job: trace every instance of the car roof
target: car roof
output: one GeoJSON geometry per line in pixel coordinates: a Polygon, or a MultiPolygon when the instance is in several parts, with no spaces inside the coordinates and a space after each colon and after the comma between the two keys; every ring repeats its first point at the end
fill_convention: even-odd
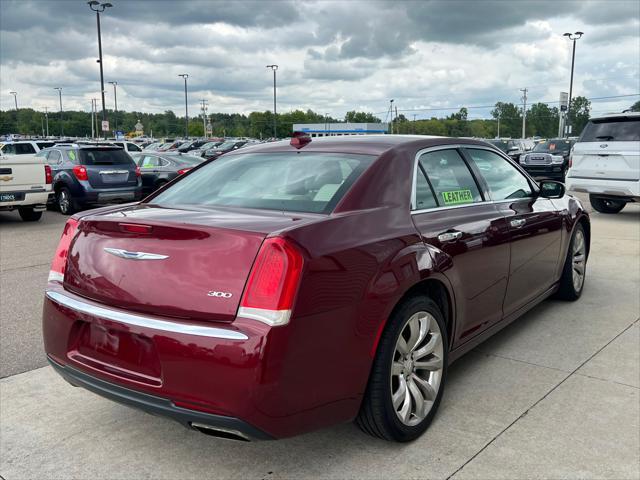
{"type": "Polygon", "coordinates": [[[281,141],[250,145],[226,155],[236,155],[250,152],[257,153],[295,151],[305,151],[345,153],[378,155],[398,147],[408,147],[425,148],[442,145],[458,145],[462,144],[488,146],[495,148],[483,140],[433,136],[411,135],[349,135],[339,136],[312,138],[310,142],[299,149],[290,145],[290,139],[281,141]]]}
{"type": "Polygon", "coordinates": [[[589,120],[597,120],[613,118],[627,118],[640,117],[640,112],[636,112],[628,111],[629,112],[611,113],[603,115],[591,117],[589,120]]]}

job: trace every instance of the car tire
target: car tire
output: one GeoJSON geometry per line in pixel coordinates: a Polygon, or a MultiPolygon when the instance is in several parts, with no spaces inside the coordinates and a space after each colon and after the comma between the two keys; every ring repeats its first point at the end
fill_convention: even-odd
{"type": "Polygon", "coordinates": [[[408,299],[395,310],[381,336],[363,401],[356,422],[363,431],[373,436],[391,441],[406,442],[416,439],[428,428],[436,413],[443,394],[447,370],[448,350],[447,334],[443,315],[436,303],[428,297],[416,296],[408,299]],[[412,342],[416,320],[419,326],[417,342],[412,342]],[[409,357],[403,355],[401,350],[409,351],[409,357]],[[422,330],[426,324],[426,333],[422,337],[422,330]]]}
{"type": "Polygon", "coordinates": [[[586,276],[586,265],[588,257],[588,249],[585,232],[582,225],[579,222],[574,229],[567,253],[556,297],[563,300],[572,301],[579,299],[582,293],[586,276]]]}
{"type": "Polygon", "coordinates": [[[601,213],[608,214],[615,214],[620,212],[625,207],[626,203],[625,201],[607,199],[598,197],[597,196],[589,195],[590,203],[593,209],[601,213]]]}
{"type": "Polygon", "coordinates": [[[40,220],[42,216],[43,212],[41,211],[35,211],[33,207],[19,207],[18,212],[22,220],[26,222],[31,222],[40,220]]]}
{"type": "Polygon", "coordinates": [[[76,212],[77,208],[75,203],[68,188],[62,187],[56,194],[56,203],[59,210],[63,215],[70,215],[76,212]]]}

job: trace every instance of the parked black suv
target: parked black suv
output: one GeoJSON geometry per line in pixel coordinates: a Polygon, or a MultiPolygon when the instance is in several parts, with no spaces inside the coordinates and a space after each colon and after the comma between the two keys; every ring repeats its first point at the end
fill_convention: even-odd
{"type": "Polygon", "coordinates": [[[37,155],[45,157],[52,170],[53,180],[53,193],[50,203],[55,203],[63,214],[71,214],[83,208],[114,203],[132,202],[141,199],[142,184],[140,170],[130,157],[122,148],[111,145],[87,144],[60,144],[42,151],[37,155]]]}
{"type": "Polygon", "coordinates": [[[538,142],[535,146],[532,151],[520,156],[519,162],[530,175],[539,178],[544,178],[555,179],[564,182],[569,165],[570,151],[576,141],[560,138],[538,142]]]}

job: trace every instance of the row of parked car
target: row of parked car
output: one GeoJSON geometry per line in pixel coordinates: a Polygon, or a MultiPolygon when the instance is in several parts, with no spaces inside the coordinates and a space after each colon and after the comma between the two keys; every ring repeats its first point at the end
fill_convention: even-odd
{"type": "MultiPolygon", "coordinates": [[[[214,159],[224,154],[259,142],[245,139],[183,141],[173,140],[142,146],[130,141],[57,143],[43,140],[0,143],[0,210],[17,209],[25,221],[38,221],[47,205],[55,206],[64,214],[70,214],[80,209],[111,203],[136,201],[160,188],[177,177],[206,160],[214,159]]],[[[640,113],[629,112],[592,119],[585,128],[579,140],[558,138],[538,141],[515,139],[492,139],[487,141],[503,151],[534,177],[566,181],[570,189],[588,193],[594,210],[605,213],[618,213],[628,202],[640,200],[640,113]]]]}

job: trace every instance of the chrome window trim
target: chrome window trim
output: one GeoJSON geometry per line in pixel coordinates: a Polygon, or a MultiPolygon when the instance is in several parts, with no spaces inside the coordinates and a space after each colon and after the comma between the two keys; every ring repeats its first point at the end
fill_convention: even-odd
{"type": "Polygon", "coordinates": [[[411,215],[444,210],[463,208],[472,206],[498,204],[535,198],[535,196],[538,192],[538,185],[520,165],[515,162],[500,150],[492,147],[481,145],[460,143],[458,144],[453,144],[433,146],[421,149],[416,154],[414,160],[412,187],[410,202],[411,215]],[[418,165],[419,159],[423,154],[435,151],[451,149],[455,150],[460,148],[465,149],[477,149],[486,150],[497,154],[516,168],[531,184],[533,196],[514,199],[488,200],[461,205],[443,206],[415,210],[416,200],[418,165]]]}
{"type": "Polygon", "coordinates": [[[198,325],[193,325],[157,319],[142,315],[129,313],[119,310],[109,309],[75,299],[56,291],[50,290],[46,290],[46,297],[52,301],[62,306],[78,312],[130,325],[168,332],[230,340],[248,340],[248,336],[240,332],[221,328],[198,325]]]}

